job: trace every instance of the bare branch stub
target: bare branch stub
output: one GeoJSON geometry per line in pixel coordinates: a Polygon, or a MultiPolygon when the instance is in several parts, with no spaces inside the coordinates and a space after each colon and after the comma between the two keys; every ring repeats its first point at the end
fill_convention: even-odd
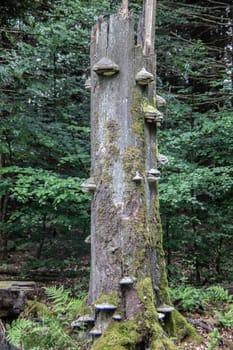
{"type": "Polygon", "coordinates": [[[138,44],[140,44],[143,48],[143,55],[148,56],[154,52],[155,29],[155,25],[156,5],[156,0],[144,0],[143,5],[143,11],[141,19],[139,24],[138,37],[138,44]]]}
{"type": "Polygon", "coordinates": [[[125,18],[128,17],[129,12],[128,9],[128,0],[122,0],[122,4],[121,8],[119,12],[121,16],[125,18]]]}

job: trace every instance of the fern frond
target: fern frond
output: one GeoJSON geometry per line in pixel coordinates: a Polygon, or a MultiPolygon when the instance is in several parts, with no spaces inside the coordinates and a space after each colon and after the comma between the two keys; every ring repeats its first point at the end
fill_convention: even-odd
{"type": "Polygon", "coordinates": [[[50,287],[46,287],[44,288],[47,295],[50,299],[52,299],[53,304],[56,305],[63,304],[67,302],[70,298],[70,291],[68,290],[64,290],[64,287],[62,286],[60,287],[52,286],[50,287]]]}
{"type": "Polygon", "coordinates": [[[232,302],[233,299],[231,295],[229,295],[227,290],[226,290],[222,287],[218,285],[214,286],[210,286],[212,287],[207,288],[206,293],[207,298],[210,302],[217,303],[221,303],[225,302],[228,303],[232,302]]]}
{"type": "Polygon", "coordinates": [[[6,327],[7,331],[7,340],[12,344],[18,346],[21,344],[26,333],[27,335],[33,327],[34,325],[32,321],[31,320],[23,319],[19,319],[12,322],[11,326],[7,325],[6,327]]]}
{"type": "Polygon", "coordinates": [[[47,295],[50,299],[52,299],[51,303],[55,313],[66,313],[72,314],[76,312],[81,303],[81,300],[70,297],[70,290],[65,290],[62,285],[61,287],[51,286],[53,287],[45,287],[45,291],[47,295]]]}

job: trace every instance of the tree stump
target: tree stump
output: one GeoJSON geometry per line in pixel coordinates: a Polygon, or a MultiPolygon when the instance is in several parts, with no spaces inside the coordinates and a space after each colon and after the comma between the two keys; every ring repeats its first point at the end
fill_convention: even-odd
{"type": "Polygon", "coordinates": [[[154,24],[155,0],[146,0],[144,4],[142,27],[140,31],[140,45],[135,45],[134,20],[132,13],[125,10],[111,16],[108,21],[98,21],[92,31],[91,54],[91,108],[92,148],[91,152],[92,162],[91,177],[83,185],[84,190],[92,193],[91,252],[91,274],[88,301],[89,311],[94,314],[95,326],[89,331],[94,341],[92,350],[114,349],[118,350],[129,349],[175,349],[168,336],[175,336],[179,338],[193,336],[195,332],[170,304],[162,243],[162,233],[159,213],[158,182],[160,176],[159,165],[159,156],[157,144],[157,132],[163,117],[156,102],[155,83],[154,24]]]}

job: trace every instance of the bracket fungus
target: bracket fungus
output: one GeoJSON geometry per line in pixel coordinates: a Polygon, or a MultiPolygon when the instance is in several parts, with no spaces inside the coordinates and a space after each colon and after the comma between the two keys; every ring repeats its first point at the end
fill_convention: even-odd
{"type": "Polygon", "coordinates": [[[161,154],[159,154],[158,157],[158,163],[162,165],[163,165],[167,164],[169,160],[168,159],[165,155],[161,154]]]}
{"type": "Polygon", "coordinates": [[[157,169],[154,168],[150,169],[147,173],[147,179],[149,183],[153,183],[158,181],[160,178],[160,171],[157,169]]]}
{"type": "Polygon", "coordinates": [[[91,235],[89,235],[85,238],[84,242],[88,244],[92,243],[91,242],[91,235]]]}
{"type": "Polygon", "coordinates": [[[145,86],[154,81],[154,77],[152,73],[148,72],[144,67],[136,74],[135,79],[138,84],[141,85],[145,86]]]}
{"type": "Polygon", "coordinates": [[[84,86],[86,90],[91,90],[91,79],[92,78],[88,77],[85,82],[84,86]]]}
{"type": "Polygon", "coordinates": [[[102,332],[100,328],[94,327],[89,333],[91,336],[96,337],[100,337],[102,334],[102,332]]]}
{"type": "Polygon", "coordinates": [[[165,99],[159,95],[156,95],[155,99],[156,103],[156,106],[159,108],[165,106],[167,103],[165,99]]]}
{"type": "Polygon", "coordinates": [[[79,328],[84,326],[93,325],[95,321],[94,317],[89,315],[86,315],[79,317],[77,320],[72,322],[71,325],[72,328],[79,328]]]}
{"type": "Polygon", "coordinates": [[[144,104],[143,107],[144,116],[146,121],[150,123],[155,121],[156,114],[156,110],[153,106],[148,104],[144,104]]]}
{"type": "Polygon", "coordinates": [[[158,312],[158,318],[159,320],[163,320],[165,318],[165,314],[163,313],[158,312]]]}
{"type": "Polygon", "coordinates": [[[163,113],[162,113],[152,105],[148,104],[144,104],[142,108],[142,109],[144,113],[145,120],[149,123],[153,123],[155,122],[158,126],[158,123],[161,123],[163,119],[163,113]]]}
{"type": "MultiPolygon", "coordinates": [[[[112,319],[112,317],[114,313],[117,308],[115,305],[107,303],[104,303],[100,304],[95,304],[96,314],[96,318],[95,329],[92,330],[92,331],[101,329],[100,330],[103,332],[106,330],[112,319]]],[[[92,332],[92,335],[99,335],[97,334],[93,334],[92,332]]]]}
{"type": "Polygon", "coordinates": [[[156,125],[159,127],[160,127],[163,120],[163,113],[161,113],[161,112],[157,110],[157,114],[155,118],[156,125]]]}
{"type": "Polygon", "coordinates": [[[134,175],[133,180],[133,181],[137,183],[141,182],[143,178],[137,170],[135,177],[134,175]]]}
{"type": "Polygon", "coordinates": [[[112,317],[113,320],[117,321],[121,321],[122,320],[122,316],[119,314],[114,314],[112,317]]]}
{"type": "Polygon", "coordinates": [[[119,72],[119,66],[114,62],[110,59],[106,57],[102,57],[93,67],[93,71],[94,71],[99,75],[107,76],[111,76],[119,72]]]}
{"type": "Polygon", "coordinates": [[[117,306],[116,306],[112,304],[104,303],[102,304],[95,304],[95,309],[98,311],[104,310],[105,311],[113,311],[117,309],[117,306]]]}
{"type": "Polygon", "coordinates": [[[121,282],[119,282],[121,286],[130,286],[134,284],[137,280],[135,277],[131,277],[127,276],[125,277],[124,277],[119,281],[121,282]]]}
{"type": "Polygon", "coordinates": [[[168,313],[170,313],[175,310],[174,307],[164,304],[161,305],[157,307],[157,312],[165,314],[168,313]]]}
{"type": "Polygon", "coordinates": [[[93,193],[96,189],[97,186],[96,185],[93,177],[90,177],[90,178],[83,182],[81,186],[82,187],[82,191],[85,193],[89,192],[93,193]]]}

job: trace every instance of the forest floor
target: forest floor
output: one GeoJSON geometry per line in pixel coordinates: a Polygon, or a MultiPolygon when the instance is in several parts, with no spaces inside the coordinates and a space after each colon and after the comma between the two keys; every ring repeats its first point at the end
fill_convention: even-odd
{"type": "Polygon", "coordinates": [[[205,314],[196,313],[194,314],[182,314],[190,320],[192,320],[195,325],[197,332],[203,339],[202,343],[199,345],[189,342],[184,342],[181,344],[179,343],[177,344],[181,350],[214,350],[212,349],[219,350],[233,350],[233,332],[232,328],[220,328],[217,323],[215,318],[213,316],[212,312],[207,310],[205,314]],[[215,333],[217,329],[218,333],[215,333]]]}
{"type": "MultiPolygon", "coordinates": [[[[82,298],[86,293],[88,288],[90,265],[90,248],[88,244],[83,244],[83,237],[74,244],[73,237],[69,237],[65,240],[61,240],[57,239],[46,243],[42,252],[40,259],[35,258],[36,253],[35,244],[27,244],[14,246],[8,251],[7,259],[0,256],[0,280],[31,280],[36,281],[36,285],[35,294],[38,299],[44,300],[44,292],[43,287],[54,285],[58,287],[62,285],[63,287],[71,290],[74,296],[82,298]]],[[[177,344],[181,350],[233,350],[233,332],[232,328],[221,328],[218,323],[214,315],[214,308],[210,305],[204,310],[199,310],[194,313],[184,313],[184,316],[193,324],[197,331],[203,338],[203,342],[199,345],[189,342],[177,344]]],[[[226,305],[222,304],[220,312],[224,310],[226,305]]]]}

